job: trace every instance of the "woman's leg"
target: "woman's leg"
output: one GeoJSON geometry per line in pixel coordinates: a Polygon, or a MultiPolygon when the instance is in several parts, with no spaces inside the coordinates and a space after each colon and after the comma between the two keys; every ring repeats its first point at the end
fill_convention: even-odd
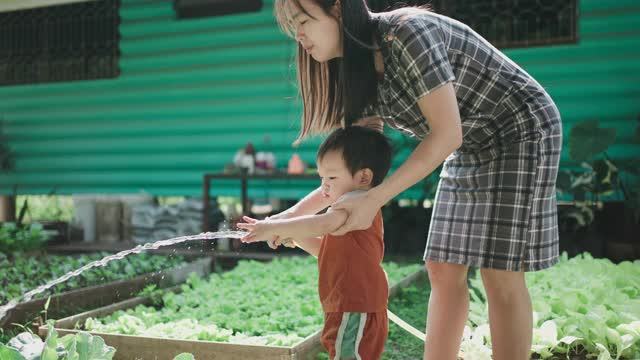
{"type": "Polygon", "coordinates": [[[493,360],[530,360],[530,354],[533,322],[531,301],[525,280],[524,273],[490,269],[480,269],[489,307],[489,318],[492,344],[493,360]]]}
{"type": "Polygon", "coordinates": [[[463,265],[430,261],[426,261],[431,287],[428,310],[426,331],[427,333],[424,356],[424,360],[453,360],[457,359],[464,327],[468,317],[469,301],[469,295],[467,283],[467,275],[468,267],[463,265]]]}

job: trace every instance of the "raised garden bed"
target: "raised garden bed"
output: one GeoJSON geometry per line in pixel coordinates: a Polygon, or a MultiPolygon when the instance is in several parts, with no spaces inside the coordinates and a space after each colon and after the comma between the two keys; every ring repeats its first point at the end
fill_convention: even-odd
{"type": "MultiPolygon", "coordinates": [[[[164,288],[183,283],[192,272],[202,277],[210,273],[211,269],[211,258],[201,258],[189,263],[185,263],[172,268],[142,275],[129,279],[113,281],[100,285],[91,286],[52,295],[46,316],[52,318],[66,316],[70,314],[105,306],[131,298],[150,285],[154,285],[158,288],[164,288]]],[[[18,304],[0,323],[0,327],[7,328],[13,323],[23,324],[32,320],[41,313],[47,301],[47,297],[36,299],[18,304]]]]}
{"type": "MultiPolygon", "coordinates": [[[[286,265],[274,270],[273,276],[282,278],[282,285],[297,281],[308,282],[301,285],[307,288],[298,294],[298,289],[268,289],[267,292],[288,292],[296,292],[296,296],[305,293],[306,297],[297,298],[297,304],[291,306],[291,311],[284,314],[293,317],[300,316],[294,308],[301,304],[310,305],[303,309],[303,313],[307,312],[311,320],[307,321],[306,331],[302,330],[292,336],[295,340],[291,344],[292,335],[287,333],[287,325],[276,320],[276,324],[267,324],[260,315],[245,314],[249,324],[259,328],[263,325],[255,325],[262,322],[266,326],[283,327],[282,335],[267,334],[255,337],[233,334],[225,328],[236,328],[232,323],[237,323],[243,312],[234,308],[223,314],[219,319],[229,318],[229,325],[202,331],[221,332],[227,331],[230,338],[236,337],[245,343],[234,343],[219,341],[188,340],[156,336],[115,334],[99,331],[91,331],[92,334],[101,336],[107,344],[118,349],[114,359],[141,359],[168,360],[182,352],[192,353],[196,359],[223,359],[227,360],[262,359],[313,359],[323,349],[319,341],[322,327],[322,313],[320,308],[313,303],[317,301],[317,292],[309,291],[309,286],[314,290],[317,283],[313,273],[305,278],[291,277],[279,272],[284,268],[290,269],[293,273],[297,272],[294,266],[313,267],[313,262],[303,259],[273,260],[281,263],[287,261],[286,265]],[[288,345],[256,344],[256,337],[262,341],[270,336],[277,338],[276,343],[288,343],[288,345]]],[[[55,321],[54,326],[61,335],[74,333],[86,323],[89,318],[98,319],[107,317],[115,322],[118,316],[125,317],[125,313],[119,311],[124,310],[134,314],[137,308],[140,313],[153,312],[154,299],[151,295],[129,300],[55,321]],[[149,307],[138,307],[142,305],[149,307]]],[[[412,272],[407,276],[403,276],[398,282],[398,276],[390,273],[390,281],[396,280],[391,290],[392,296],[402,288],[427,275],[420,265],[402,270],[412,272]]],[[[237,308],[254,309],[259,306],[269,308],[269,300],[264,298],[267,294],[260,294],[264,289],[255,288],[255,293],[243,293],[241,298],[246,297],[247,302],[237,301],[237,308]]],[[[221,288],[219,292],[210,294],[211,298],[228,296],[230,292],[221,288]]],[[[184,286],[172,289],[176,292],[186,291],[192,294],[195,290],[184,286]]],[[[178,301],[177,296],[164,295],[165,302],[178,301]]],[[[180,311],[185,322],[190,319],[189,310],[180,311]]],[[[276,304],[272,317],[280,311],[282,317],[282,304],[276,304]]],[[[41,336],[47,336],[47,328],[43,326],[38,330],[41,336]]],[[[258,281],[264,280],[264,274],[254,273],[258,281]]],[[[126,319],[114,325],[126,327],[126,319]]],[[[205,324],[195,322],[193,326],[204,328],[205,324]]],[[[161,322],[160,327],[177,327],[161,322]]],[[[223,281],[225,274],[211,281],[223,281]]],[[[201,304],[209,311],[216,312],[206,304],[201,304]]],[[[237,266],[242,272],[246,261],[237,266]]],[[[251,335],[252,330],[248,329],[245,333],[251,335]]],[[[197,337],[198,333],[186,335],[197,337]]],[[[252,272],[246,272],[241,275],[246,276],[252,272]]],[[[181,299],[188,302],[193,299],[181,299]]]]}

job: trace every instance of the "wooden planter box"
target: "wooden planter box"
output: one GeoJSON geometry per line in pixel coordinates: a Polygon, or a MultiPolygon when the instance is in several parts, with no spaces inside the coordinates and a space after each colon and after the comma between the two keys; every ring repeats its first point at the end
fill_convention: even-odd
{"type": "MultiPolygon", "coordinates": [[[[244,345],[221,342],[185,340],[117,334],[108,334],[97,332],[90,333],[102,337],[108,345],[115,347],[117,351],[114,360],[170,360],[182,352],[192,353],[199,360],[248,360],[292,360],[315,359],[317,354],[324,349],[320,343],[321,329],[292,347],[274,346],[244,345]]],[[[139,297],[98,309],[55,321],[54,327],[60,336],[77,333],[76,324],[83,324],[88,317],[97,318],[107,316],[119,310],[129,309],[141,304],[146,305],[151,305],[150,297],[139,297]]],[[[426,272],[423,267],[421,270],[406,277],[390,288],[390,297],[395,295],[401,289],[426,276],[426,272]]],[[[44,338],[48,333],[46,326],[41,326],[38,331],[39,335],[44,338]]],[[[180,291],[174,287],[173,291],[180,291]]]]}
{"type": "MultiPolygon", "coordinates": [[[[160,288],[164,288],[184,282],[190,273],[194,272],[201,276],[209,274],[211,270],[211,258],[203,258],[177,267],[135,277],[131,279],[114,281],[102,285],[98,285],[65,292],[52,296],[47,314],[48,318],[66,316],[71,312],[75,313],[105,306],[131,298],[149,285],[155,284],[160,288]]],[[[0,323],[0,327],[9,326],[13,323],[21,324],[30,321],[42,311],[47,300],[45,297],[18,304],[0,323]]]]}

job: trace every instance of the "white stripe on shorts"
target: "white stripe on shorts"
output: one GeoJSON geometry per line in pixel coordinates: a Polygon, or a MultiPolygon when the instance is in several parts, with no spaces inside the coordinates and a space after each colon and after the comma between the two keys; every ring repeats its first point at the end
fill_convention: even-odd
{"type": "Polygon", "coordinates": [[[342,343],[345,329],[348,323],[349,319],[350,313],[346,312],[343,315],[342,319],[337,336],[335,347],[336,353],[334,359],[335,360],[339,360],[341,355],[342,347],[342,343]]]}
{"type": "Polygon", "coordinates": [[[359,347],[363,336],[363,332],[366,324],[367,318],[367,313],[361,313],[360,322],[357,335],[355,347],[356,360],[362,360],[362,359],[359,353],[359,347]]]}

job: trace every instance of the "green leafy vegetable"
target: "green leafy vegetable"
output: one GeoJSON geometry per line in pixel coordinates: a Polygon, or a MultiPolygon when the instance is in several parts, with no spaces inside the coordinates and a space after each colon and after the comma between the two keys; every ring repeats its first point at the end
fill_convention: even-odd
{"type": "MultiPolygon", "coordinates": [[[[70,271],[77,269],[93,261],[100,259],[110,254],[104,252],[91,255],[82,255],[78,257],[50,255],[32,256],[24,256],[19,253],[14,253],[10,257],[0,252],[0,305],[49,281],[59,277],[70,271]]],[[[105,266],[91,269],[82,274],[54,287],[52,290],[36,296],[43,297],[78,288],[101,284],[111,281],[126,279],[174,267],[184,263],[184,258],[180,256],[164,256],[142,253],[129,256],[117,261],[112,261],[105,266]]]]}
{"type": "MultiPolygon", "coordinates": [[[[526,273],[526,279],[532,301],[534,316],[533,351],[543,358],[548,358],[555,354],[566,354],[579,347],[590,354],[598,354],[598,359],[640,359],[640,261],[632,262],[623,262],[617,265],[606,259],[594,259],[590,254],[585,254],[569,259],[565,253],[558,264],[544,271],[526,273]]],[[[481,277],[479,273],[470,281],[479,292],[471,303],[469,320],[471,325],[477,327],[487,324],[488,310],[484,300],[486,296],[483,289],[481,277]]]]}
{"type": "MultiPolygon", "coordinates": [[[[321,329],[323,322],[323,313],[317,296],[317,263],[313,257],[276,259],[269,263],[242,260],[234,270],[221,274],[212,274],[208,281],[193,275],[184,286],[182,294],[168,293],[162,297],[163,306],[159,309],[142,305],[126,311],[120,311],[101,319],[86,319],[85,328],[92,331],[182,339],[220,341],[233,343],[290,346],[321,329]]],[[[420,269],[420,264],[402,267],[392,263],[384,264],[391,284],[420,269]]]]}
{"type": "Polygon", "coordinates": [[[22,333],[10,340],[7,345],[0,345],[0,359],[5,360],[111,360],[116,352],[115,348],[106,345],[101,337],[92,335],[85,332],[67,335],[62,338],[58,338],[58,334],[50,323],[48,326],[48,335],[44,342],[36,336],[27,332],[22,333]]]}

